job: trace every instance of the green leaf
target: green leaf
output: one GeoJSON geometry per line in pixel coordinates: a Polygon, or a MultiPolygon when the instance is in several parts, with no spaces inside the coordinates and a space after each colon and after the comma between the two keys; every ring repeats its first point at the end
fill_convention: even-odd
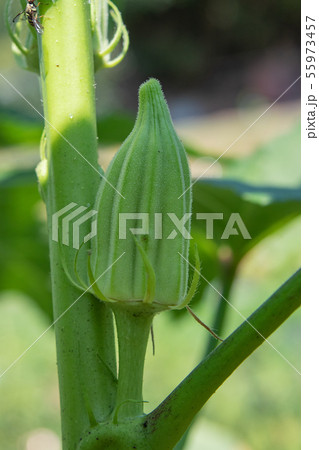
{"type": "Polygon", "coordinates": [[[277,188],[269,186],[255,186],[232,180],[225,180],[205,179],[193,184],[193,225],[192,230],[206,235],[206,224],[204,220],[196,220],[196,213],[223,213],[223,220],[214,220],[213,241],[216,246],[228,247],[232,252],[234,260],[237,264],[243,256],[262,239],[276,230],[295,217],[300,214],[300,190],[296,188],[277,188]],[[233,228],[238,230],[237,235],[232,234],[225,240],[225,228],[233,213],[238,214],[252,239],[245,239],[236,221],[233,228]]]}
{"type": "Polygon", "coordinates": [[[127,137],[131,132],[134,126],[135,120],[134,116],[123,112],[119,112],[117,113],[113,113],[98,120],[97,125],[98,135],[100,144],[108,145],[122,143],[127,137]]]}
{"type": "MultiPolygon", "coordinates": [[[[208,280],[216,279],[223,280],[233,276],[237,266],[245,254],[259,242],[300,214],[300,188],[277,188],[269,186],[256,186],[232,180],[208,179],[203,179],[196,182],[193,187],[192,229],[191,233],[197,245],[201,262],[201,275],[208,280]],[[249,234],[252,239],[244,239],[235,221],[233,228],[238,230],[238,235],[230,235],[228,239],[222,239],[227,224],[233,213],[239,214],[249,234]],[[219,213],[223,215],[223,219],[213,221],[213,239],[206,239],[206,221],[195,218],[197,213],[219,213]]],[[[201,281],[191,304],[196,303],[202,296],[206,283],[201,281]]],[[[191,252],[190,262],[194,262],[194,256],[191,252]]]]}
{"type": "Polygon", "coordinates": [[[32,120],[20,114],[12,112],[13,113],[8,113],[0,110],[0,121],[1,125],[0,130],[0,148],[12,145],[25,144],[34,144],[39,142],[41,137],[42,129],[42,125],[40,121],[32,120]]]}
{"type": "Polygon", "coordinates": [[[251,155],[247,157],[239,159],[223,159],[220,161],[223,166],[223,176],[225,177],[258,185],[263,184],[279,187],[297,187],[300,183],[300,153],[301,131],[300,124],[292,128],[289,133],[280,136],[268,142],[258,149],[251,155]]]}
{"type": "Polygon", "coordinates": [[[35,301],[45,314],[52,320],[52,311],[49,272],[48,241],[45,220],[45,209],[39,194],[34,171],[22,171],[0,176],[0,208],[1,212],[0,231],[0,256],[1,260],[0,283],[0,290],[17,290],[26,294],[35,301]]]}

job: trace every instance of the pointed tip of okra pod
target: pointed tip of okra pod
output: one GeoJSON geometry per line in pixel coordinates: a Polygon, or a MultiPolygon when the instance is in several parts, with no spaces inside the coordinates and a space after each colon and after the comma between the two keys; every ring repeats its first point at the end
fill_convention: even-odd
{"type": "Polygon", "coordinates": [[[140,108],[145,102],[153,100],[151,99],[156,99],[157,102],[162,101],[166,102],[162,88],[160,83],[157,79],[153,78],[150,78],[150,79],[143,83],[141,85],[139,89],[139,104],[140,108]]]}
{"type": "Polygon", "coordinates": [[[171,116],[169,110],[160,82],[154,78],[150,78],[145,82],[140,85],[139,92],[139,104],[137,120],[138,120],[143,116],[145,111],[147,111],[152,114],[159,114],[164,118],[165,116],[167,122],[172,122],[171,116]]]}
{"type": "Polygon", "coordinates": [[[155,78],[153,78],[151,77],[140,85],[139,91],[139,95],[142,96],[144,95],[146,91],[150,90],[154,92],[160,92],[163,96],[163,93],[161,85],[159,81],[155,78]]]}

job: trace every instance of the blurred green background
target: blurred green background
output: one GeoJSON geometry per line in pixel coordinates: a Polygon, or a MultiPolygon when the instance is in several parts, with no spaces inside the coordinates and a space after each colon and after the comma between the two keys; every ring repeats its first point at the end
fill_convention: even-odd
{"type": "MultiPolygon", "coordinates": [[[[203,227],[195,223],[192,232],[199,246],[203,273],[219,291],[228,283],[230,267],[237,270],[228,299],[246,317],[300,266],[300,174],[299,170],[300,132],[299,82],[213,165],[209,167],[268,107],[299,75],[300,3],[294,0],[256,2],[233,0],[135,0],[118,0],[117,4],[130,33],[131,47],[121,66],[97,73],[96,90],[101,163],[105,167],[119,145],[131,130],[137,105],[137,88],[149,76],[160,78],[177,130],[187,149],[194,179],[206,169],[205,177],[194,185],[194,211],[223,212],[227,219],[231,212],[240,212],[253,240],[244,242],[238,235],[225,242],[220,240],[222,225],[216,226],[214,242],[205,240],[203,227]]],[[[36,112],[0,78],[0,374],[39,337],[52,321],[45,211],[37,189],[34,168],[39,160],[38,145],[43,124],[36,112]]],[[[207,404],[195,422],[184,448],[188,450],[295,450],[300,448],[300,375],[265,342],[225,383],[207,404]]],[[[55,354],[54,334],[51,328],[0,380],[0,448],[7,450],[58,450],[60,446],[59,404],[55,354]]],[[[156,351],[155,358],[148,349],[145,374],[146,411],[155,407],[202,358],[209,339],[205,330],[183,312],[178,314],[165,313],[156,318],[154,326],[156,351]]],[[[5,30],[0,28],[1,57],[0,72],[41,112],[41,97],[37,75],[19,70],[14,60],[5,30]]],[[[300,313],[295,313],[269,340],[296,368],[300,368],[300,313]]],[[[202,281],[192,307],[205,323],[213,324],[220,299],[214,290],[202,281]]],[[[227,336],[243,319],[229,307],[221,337],[227,336]]],[[[12,10],[19,12],[21,6],[13,1],[12,10]]],[[[3,18],[4,5],[1,1],[0,12],[3,18]]]]}

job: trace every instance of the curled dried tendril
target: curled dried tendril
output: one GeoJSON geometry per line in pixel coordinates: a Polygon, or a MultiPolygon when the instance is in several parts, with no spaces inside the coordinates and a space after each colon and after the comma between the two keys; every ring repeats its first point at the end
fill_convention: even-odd
{"type": "MultiPolygon", "coordinates": [[[[126,55],[129,45],[129,38],[127,30],[123,22],[120,11],[112,1],[108,0],[91,0],[91,25],[93,40],[95,64],[96,70],[100,68],[112,68],[121,62],[126,55]],[[110,40],[108,38],[108,31],[109,17],[111,17],[115,26],[114,34],[110,40]],[[120,52],[116,56],[112,57],[112,53],[116,50],[122,40],[122,47],[120,52]]],[[[5,13],[5,21],[8,33],[12,41],[12,46],[13,52],[18,63],[24,69],[39,73],[38,43],[42,42],[38,40],[36,31],[32,27],[23,25],[23,21],[18,20],[13,24],[13,19],[14,15],[11,10],[12,0],[6,0],[5,13]]],[[[53,5],[56,2],[52,1],[53,5]]]]}
{"type": "Polygon", "coordinates": [[[121,14],[119,10],[113,2],[109,0],[91,0],[91,21],[93,34],[94,50],[95,57],[97,64],[97,68],[101,67],[108,68],[114,67],[122,61],[126,54],[129,46],[129,36],[126,28],[123,22],[121,14]],[[109,42],[108,37],[108,20],[109,15],[112,18],[116,28],[113,37],[109,42]],[[116,57],[112,58],[111,54],[117,47],[121,41],[123,42],[121,51],[116,57]],[[108,10],[110,11],[108,15],[108,10]]]}

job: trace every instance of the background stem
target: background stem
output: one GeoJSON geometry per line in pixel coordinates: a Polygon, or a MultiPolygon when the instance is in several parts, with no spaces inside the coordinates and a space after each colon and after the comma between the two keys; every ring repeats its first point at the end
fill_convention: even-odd
{"type": "MultiPolygon", "coordinates": [[[[218,306],[217,311],[214,315],[211,324],[211,328],[218,336],[222,337],[223,330],[225,325],[227,312],[228,308],[228,303],[226,303],[230,301],[230,293],[235,277],[236,270],[236,266],[232,265],[228,266],[229,265],[222,267],[222,288],[218,306]]],[[[218,345],[219,341],[210,334],[207,339],[207,344],[204,353],[204,357],[206,356],[218,345]]]]}
{"type": "MultiPolygon", "coordinates": [[[[218,306],[216,314],[214,310],[214,312],[210,327],[217,335],[221,337],[223,332],[224,325],[225,325],[228,307],[228,303],[224,299],[226,298],[230,302],[230,292],[235,278],[236,270],[236,265],[232,264],[228,264],[228,260],[227,263],[222,265],[222,288],[218,306]]],[[[220,341],[219,341],[210,334],[208,335],[203,357],[206,357],[210,352],[216,348],[220,341]]],[[[185,446],[189,436],[189,434],[193,425],[194,421],[193,421],[188,428],[184,434],[182,438],[175,447],[175,450],[182,450],[185,446]]]]}

